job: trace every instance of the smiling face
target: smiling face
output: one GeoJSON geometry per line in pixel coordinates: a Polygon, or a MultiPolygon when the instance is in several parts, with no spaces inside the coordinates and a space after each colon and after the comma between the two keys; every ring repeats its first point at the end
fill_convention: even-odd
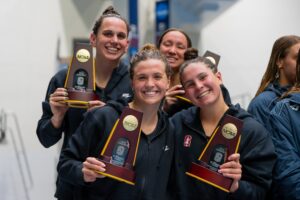
{"type": "Polygon", "coordinates": [[[280,80],[279,80],[282,85],[286,85],[288,84],[292,85],[295,81],[296,77],[296,68],[297,58],[298,52],[300,48],[300,43],[298,43],[292,46],[291,46],[288,52],[284,58],[278,60],[277,64],[279,68],[280,72],[280,80]]]}
{"type": "Polygon", "coordinates": [[[196,105],[201,108],[207,106],[214,105],[215,102],[222,101],[222,96],[220,86],[222,82],[221,75],[219,72],[213,73],[211,69],[207,67],[207,65],[201,62],[196,62],[188,65],[181,74],[181,78],[182,84],[185,90],[186,96],[196,105]]]}
{"type": "Polygon", "coordinates": [[[164,97],[167,90],[169,86],[169,81],[166,72],[166,67],[164,63],[160,60],[156,59],[146,59],[148,60],[141,61],[134,67],[132,83],[132,87],[134,92],[134,101],[142,105],[159,105],[161,101],[164,97]]]}
{"type": "Polygon", "coordinates": [[[184,61],[184,53],[188,47],[188,43],[187,39],[184,34],[178,31],[171,31],[167,33],[163,36],[163,37],[160,44],[159,49],[166,57],[170,66],[171,66],[173,70],[178,71],[178,70],[180,66],[184,61]]]}
{"type": "Polygon", "coordinates": [[[105,59],[112,61],[119,61],[119,60],[123,54],[127,52],[129,42],[128,39],[127,31],[127,27],[124,21],[123,20],[116,17],[108,17],[104,18],[96,36],[94,33],[91,34],[90,39],[91,44],[96,48],[97,57],[99,56],[100,58],[105,59]]]}

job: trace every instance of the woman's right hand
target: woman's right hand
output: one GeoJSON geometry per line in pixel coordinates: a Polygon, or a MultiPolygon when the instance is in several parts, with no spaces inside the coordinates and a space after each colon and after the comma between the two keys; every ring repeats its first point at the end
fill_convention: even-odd
{"type": "Polygon", "coordinates": [[[96,181],[97,178],[104,178],[105,176],[98,173],[97,172],[97,171],[102,172],[106,171],[105,170],[105,164],[97,159],[93,157],[88,157],[83,163],[83,169],[82,167],[83,177],[85,182],[92,182],[96,181]]]}
{"type": "Polygon", "coordinates": [[[176,97],[177,95],[181,95],[180,96],[185,94],[185,92],[182,86],[182,85],[178,84],[180,85],[176,85],[172,87],[167,91],[165,95],[164,108],[166,110],[172,105],[176,103],[178,99],[176,97]]]}
{"type": "Polygon", "coordinates": [[[64,88],[57,88],[54,93],[51,94],[49,98],[49,99],[51,110],[53,114],[51,121],[54,127],[56,128],[60,128],[61,124],[62,124],[63,120],[65,114],[68,109],[68,105],[63,101],[68,99],[68,94],[66,89],[64,88]]]}

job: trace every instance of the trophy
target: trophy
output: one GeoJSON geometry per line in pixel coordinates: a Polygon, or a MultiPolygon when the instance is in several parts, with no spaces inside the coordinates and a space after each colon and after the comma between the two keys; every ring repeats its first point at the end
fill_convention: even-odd
{"type": "Polygon", "coordinates": [[[74,52],[71,63],[68,69],[67,75],[64,87],[67,89],[69,99],[64,101],[71,107],[84,108],[88,108],[88,101],[95,100],[99,100],[98,96],[95,93],[96,86],[95,81],[95,70],[92,49],[92,45],[85,43],[76,43],[75,45],[74,52]]]}
{"type": "Polygon", "coordinates": [[[226,162],[227,162],[227,157],[232,154],[237,152],[239,147],[240,139],[240,135],[243,124],[241,120],[236,118],[229,115],[225,115],[221,123],[214,131],[212,135],[197,161],[198,163],[192,162],[190,167],[186,174],[199,180],[211,185],[224,191],[229,192],[231,186],[233,181],[232,179],[224,176],[220,173],[218,173],[219,166],[226,162]]]}
{"type": "Polygon", "coordinates": [[[220,55],[214,53],[208,50],[204,53],[203,57],[211,61],[211,62],[214,64],[216,71],[220,60],[220,55]]]}
{"type": "Polygon", "coordinates": [[[104,172],[97,171],[97,173],[101,174],[119,181],[124,182],[131,185],[135,185],[135,175],[134,168],[135,162],[139,141],[141,129],[141,125],[143,113],[126,107],[123,111],[120,117],[116,122],[101,152],[99,160],[105,163],[106,167],[106,171],[104,172]]]}

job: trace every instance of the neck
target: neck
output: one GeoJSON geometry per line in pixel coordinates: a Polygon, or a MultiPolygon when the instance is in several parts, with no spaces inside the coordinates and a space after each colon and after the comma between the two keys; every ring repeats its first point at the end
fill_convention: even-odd
{"type": "Polygon", "coordinates": [[[159,104],[157,107],[157,105],[149,106],[150,105],[144,106],[135,101],[134,101],[130,103],[129,102],[129,107],[138,111],[143,112],[143,117],[142,121],[141,128],[144,134],[148,135],[152,133],[156,127],[158,120],[158,116],[157,112],[159,108],[159,104]]]}
{"type": "Polygon", "coordinates": [[[179,73],[180,72],[174,71],[174,73],[171,77],[170,82],[170,87],[172,87],[172,86],[180,84],[180,80],[179,73]]]}
{"type": "Polygon", "coordinates": [[[96,85],[101,88],[105,88],[107,84],[110,79],[112,73],[114,69],[118,66],[118,62],[112,61],[106,61],[105,60],[106,59],[96,59],[95,64],[96,69],[95,70],[96,72],[95,77],[96,85]],[[100,61],[97,62],[97,60],[101,60],[100,61]]]}
{"type": "Polygon", "coordinates": [[[210,137],[220,120],[229,107],[228,107],[224,101],[222,101],[216,105],[212,106],[208,106],[202,109],[201,107],[200,116],[200,120],[204,129],[205,133],[208,137],[210,137]]]}

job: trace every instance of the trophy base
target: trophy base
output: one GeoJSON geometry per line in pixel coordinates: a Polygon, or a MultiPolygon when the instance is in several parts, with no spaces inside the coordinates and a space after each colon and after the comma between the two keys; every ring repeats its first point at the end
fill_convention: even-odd
{"type": "Polygon", "coordinates": [[[105,163],[106,167],[105,166],[106,171],[105,172],[101,172],[97,171],[97,173],[98,173],[111,178],[119,181],[124,182],[131,185],[135,185],[135,172],[131,169],[124,167],[119,166],[111,164],[111,163],[106,161],[102,159],[98,159],[101,161],[105,163]]]}
{"type": "Polygon", "coordinates": [[[98,96],[93,92],[95,91],[80,91],[69,89],[68,90],[68,97],[69,99],[64,101],[68,104],[69,107],[80,108],[88,108],[88,101],[97,100],[99,100],[98,96]]]}
{"type": "Polygon", "coordinates": [[[229,192],[231,186],[233,181],[231,178],[224,177],[223,175],[217,172],[211,170],[201,165],[194,163],[192,163],[190,167],[190,168],[186,174],[201,181],[211,185],[217,188],[223,190],[221,191],[229,192]]]}

